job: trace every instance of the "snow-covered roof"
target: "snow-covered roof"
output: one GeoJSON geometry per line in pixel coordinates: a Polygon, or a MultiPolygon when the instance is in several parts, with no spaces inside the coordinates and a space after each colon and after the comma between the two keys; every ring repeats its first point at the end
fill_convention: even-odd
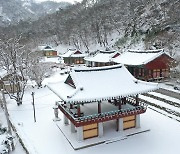
{"type": "MultiPolygon", "coordinates": [[[[99,52],[93,56],[88,57],[84,58],[86,61],[99,62],[104,62],[102,63],[111,62],[113,58],[116,54],[118,54],[118,52],[114,51],[101,51],[99,52]]],[[[121,54],[118,55],[119,56],[121,54]]]]}
{"type": "Polygon", "coordinates": [[[165,54],[163,50],[164,49],[161,49],[157,50],[143,50],[145,51],[141,50],[129,50],[126,52],[125,52],[116,58],[112,60],[115,61],[113,62],[120,63],[126,65],[142,65],[146,64],[155,59],[163,54],[165,54]]]}
{"type": "Polygon", "coordinates": [[[51,47],[52,46],[46,45],[40,45],[42,46],[38,46],[38,50],[43,51],[49,51],[56,50],[51,47]]]}
{"type": "Polygon", "coordinates": [[[54,83],[48,84],[49,89],[51,90],[58,96],[63,100],[70,103],[85,102],[99,101],[122,97],[131,96],[138,94],[144,93],[158,89],[158,84],[138,80],[131,75],[124,65],[114,65],[112,66],[88,68],[76,68],[70,72],[69,76],[68,77],[65,82],[54,83]]]}
{"type": "Polygon", "coordinates": [[[85,54],[80,51],[76,49],[70,49],[65,53],[60,56],[63,57],[84,57],[87,55],[85,54]]]}

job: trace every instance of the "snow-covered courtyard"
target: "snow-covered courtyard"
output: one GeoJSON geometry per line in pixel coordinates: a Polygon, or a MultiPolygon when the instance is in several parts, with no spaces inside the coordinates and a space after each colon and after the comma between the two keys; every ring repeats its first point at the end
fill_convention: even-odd
{"type": "MultiPolygon", "coordinates": [[[[70,134],[69,136],[59,128],[70,129],[69,126],[62,126],[63,121],[55,122],[53,121],[54,115],[53,105],[60,99],[52,92],[46,87],[38,88],[40,89],[30,87],[26,90],[22,106],[17,106],[15,102],[7,98],[7,103],[11,121],[16,128],[17,132],[23,141],[26,147],[31,154],[50,154],[48,153],[56,154],[61,153],[66,154],[81,153],[79,154],[90,153],[105,153],[103,154],[122,152],[120,153],[127,154],[135,153],[144,154],[160,154],[158,153],[168,154],[172,153],[174,154],[179,153],[180,132],[179,130],[180,126],[180,122],[176,120],[164,115],[159,113],[163,111],[155,110],[150,105],[146,112],[146,113],[141,115],[141,128],[139,129],[125,130],[123,134],[120,134],[120,132],[116,132],[111,123],[106,127],[109,129],[105,136],[99,140],[100,139],[95,138],[87,140],[83,143],[82,142],[76,143],[72,140],[75,140],[75,136],[70,134]],[[78,150],[74,150],[71,142],[75,143],[74,145],[85,145],[89,142],[94,143],[102,141],[105,141],[99,144],[78,150]],[[35,100],[36,122],[34,122],[33,109],[32,102],[32,98],[31,93],[35,91],[35,100]],[[141,131],[145,132],[137,133],[141,131]]],[[[45,83],[63,79],[67,75],[61,75],[61,77],[58,72],[50,78],[46,79],[45,83]]],[[[180,104],[179,100],[169,97],[166,99],[172,99],[172,101],[175,101],[180,104]]],[[[14,152],[14,154],[24,153],[21,149],[21,153],[20,151],[14,152]]],[[[149,101],[153,101],[152,98],[145,97],[149,101]]],[[[180,109],[173,107],[170,109],[174,109],[177,111],[180,109]]],[[[59,117],[62,119],[62,115],[59,111],[59,117]]],[[[156,102],[160,105],[162,103],[156,102]]],[[[164,106],[169,107],[168,104],[164,106]]],[[[161,96],[159,93],[159,97],[161,96]]]]}

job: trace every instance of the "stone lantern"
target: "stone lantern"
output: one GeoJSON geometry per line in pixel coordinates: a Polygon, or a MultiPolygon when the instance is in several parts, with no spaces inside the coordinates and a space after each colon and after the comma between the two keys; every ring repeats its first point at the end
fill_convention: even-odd
{"type": "Polygon", "coordinates": [[[55,105],[53,106],[55,118],[54,117],[53,121],[60,121],[61,120],[58,116],[58,102],[55,102],[55,105]]]}

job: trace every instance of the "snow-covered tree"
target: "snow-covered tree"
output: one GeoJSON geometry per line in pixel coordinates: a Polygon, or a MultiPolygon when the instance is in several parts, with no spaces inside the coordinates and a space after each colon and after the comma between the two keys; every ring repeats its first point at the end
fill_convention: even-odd
{"type": "Polygon", "coordinates": [[[28,57],[29,51],[25,46],[20,43],[21,37],[17,37],[19,38],[12,38],[5,41],[0,41],[0,64],[3,69],[6,70],[8,77],[7,81],[4,82],[4,84],[8,84],[11,89],[17,89],[9,92],[6,88],[6,86],[4,86],[5,89],[4,89],[8,94],[10,98],[16,100],[16,101],[18,105],[22,104],[22,101],[24,93],[25,88],[27,81],[26,77],[29,70],[27,69],[28,63],[28,57]]]}
{"type": "Polygon", "coordinates": [[[0,154],[8,154],[12,149],[12,147],[11,146],[13,137],[7,133],[7,128],[2,126],[0,122],[0,154]]]}
{"type": "Polygon", "coordinates": [[[175,66],[176,64],[176,67],[173,67],[171,70],[171,78],[175,78],[178,83],[180,83],[180,56],[176,56],[175,58],[176,62],[175,66]]]}
{"type": "Polygon", "coordinates": [[[46,77],[52,73],[50,65],[47,63],[40,62],[38,61],[33,61],[35,62],[31,65],[29,75],[30,79],[34,80],[39,88],[40,87],[42,86],[42,82],[44,79],[46,77]]]}

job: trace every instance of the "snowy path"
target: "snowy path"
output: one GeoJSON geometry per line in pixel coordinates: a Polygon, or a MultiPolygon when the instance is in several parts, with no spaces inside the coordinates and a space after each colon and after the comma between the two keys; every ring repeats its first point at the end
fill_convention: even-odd
{"type": "Polygon", "coordinates": [[[167,100],[175,102],[179,104],[180,104],[180,99],[178,99],[165,95],[164,95],[160,93],[152,92],[150,92],[148,93],[158,97],[163,98],[167,100]]]}
{"type": "Polygon", "coordinates": [[[169,89],[163,89],[161,88],[155,91],[162,94],[172,97],[173,97],[177,99],[180,99],[180,93],[178,92],[173,91],[169,89]]]}
{"type": "Polygon", "coordinates": [[[140,97],[141,99],[150,101],[150,102],[155,104],[166,108],[180,113],[180,108],[175,107],[164,102],[151,98],[146,96],[140,95],[140,97]]]}

